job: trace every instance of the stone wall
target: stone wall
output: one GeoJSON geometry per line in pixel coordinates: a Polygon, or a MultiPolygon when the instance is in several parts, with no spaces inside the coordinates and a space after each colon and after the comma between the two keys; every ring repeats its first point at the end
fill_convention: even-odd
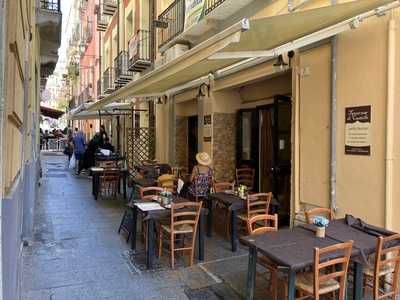
{"type": "Polygon", "coordinates": [[[176,151],[175,159],[176,163],[178,166],[187,168],[188,166],[188,119],[187,117],[183,117],[177,116],[176,119],[176,147],[175,151],[176,151]]]}
{"type": "Polygon", "coordinates": [[[222,113],[213,113],[213,155],[214,175],[217,181],[233,181],[235,177],[236,159],[236,130],[237,125],[236,118],[236,114],[222,113]]]}

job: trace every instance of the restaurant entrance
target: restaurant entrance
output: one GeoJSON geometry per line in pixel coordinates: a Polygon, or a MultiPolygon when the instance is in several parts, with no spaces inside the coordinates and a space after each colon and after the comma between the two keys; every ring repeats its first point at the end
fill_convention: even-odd
{"type": "Polygon", "coordinates": [[[281,225],[288,225],[290,218],[290,192],[291,170],[291,99],[289,96],[275,95],[272,104],[265,105],[254,108],[239,111],[239,137],[238,166],[250,166],[256,170],[255,186],[255,190],[261,192],[272,192],[279,205],[279,219],[281,225]]]}

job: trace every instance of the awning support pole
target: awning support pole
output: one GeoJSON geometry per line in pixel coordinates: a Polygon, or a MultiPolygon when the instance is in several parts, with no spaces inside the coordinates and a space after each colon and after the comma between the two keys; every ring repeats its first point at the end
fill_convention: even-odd
{"type": "MultiPolygon", "coordinates": [[[[336,60],[337,56],[337,37],[336,35],[331,38],[331,114],[330,119],[331,123],[330,132],[330,187],[330,207],[333,211],[337,211],[336,192],[336,164],[337,160],[336,145],[337,119],[336,110],[337,112],[337,84],[336,80],[337,70],[336,60]]],[[[334,5],[336,4],[336,0],[332,0],[330,4],[334,5]]]]}
{"type": "Polygon", "coordinates": [[[394,156],[394,139],[395,117],[395,112],[396,104],[395,106],[396,94],[396,45],[397,25],[395,19],[391,18],[389,22],[388,39],[388,55],[387,88],[386,122],[386,146],[385,169],[385,227],[390,230],[392,230],[393,224],[393,188],[394,156]]]}

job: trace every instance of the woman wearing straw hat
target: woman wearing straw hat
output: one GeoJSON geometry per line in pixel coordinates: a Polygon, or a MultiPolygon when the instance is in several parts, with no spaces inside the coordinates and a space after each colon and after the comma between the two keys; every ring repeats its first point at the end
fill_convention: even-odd
{"type": "Polygon", "coordinates": [[[212,161],[208,153],[204,152],[199,152],[196,156],[197,165],[193,167],[192,173],[190,178],[191,184],[189,190],[190,195],[196,198],[196,201],[200,197],[206,197],[210,191],[212,185],[213,179],[212,170],[210,167],[212,161]]]}

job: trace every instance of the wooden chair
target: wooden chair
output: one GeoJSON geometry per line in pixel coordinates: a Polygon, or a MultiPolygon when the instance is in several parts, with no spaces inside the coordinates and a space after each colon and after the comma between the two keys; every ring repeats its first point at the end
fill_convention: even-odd
{"type": "Polygon", "coordinates": [[[120,179],[120,175],[119,170],[118,170],[109,169],[104,171],[102,175],[100,175],[100,194],[101,196],[112,197],[116,197],[117,195],[120,179]]]}
{"type": "Polygon", "coordinates": [[[400,234],[396,234],[386,237],[378,237],[377,242],[377,248],[374,261],[374,268],[364,268],[364,293],[367,288],[372,288],[373,294],[373,300],[386,299],[396,300],[398,289],[398,285],[400,266],[400,234]],[[382,280],[392,288],[389,292],[380,288],[380,284],[382,280]],[[369,280],[373,283],[371,285],[367,284],[369,280]],[[392,279],[388,282],[384,279],[392,279]]]}
{"type": "Polygon", "coordinates": [[[213,186],[214,190],[214,192],[218,193],[219,192],[223,192],[227,190],[229,190],[233,191],[234,189],[234,182],[214,182],[213,186]]]}
{"type": "Polygon", "coordinates": [[[139,191],[140,197],[143,202],[149,201],[153,201],[155,197],[155,196],[159,196],[162,191],[163,193],[163,188],[159,187],[140,187],[139,191]]]}
{"type": "Polygon", "coordinates": [[[311,209],[305,212],[305,215],[307,224],[312,224],[313,222],[313,217],[316,216],[326,216],[329,220],[330,221],[334,220],[334,213],[332,209],[328,208],[313,208],[315,209],[311,209]]]}
{"type": "Polygon", "coordinates": [[[202,206],[202,202],[183,202],[181,203],[172,203],[170,224],[166,225],[160,224],[159,233],[159,257],[162,257],[163,237],[165,231],[169,236],[169,244],[171,259],[171,266],[174,270],[175,260],[175,251],[190,251],[190,258],[189,265],[192,266],[193,262],[195,243],[197,231],[197,227],[202,206]],[[176,248],[175,242],[177,241],[177,235],[181,235],[183,244],[180,248],[176,248]],[[191,246],[185,246],[185,238],[187,235],[191,235],[191,246]]]}
{"type": "Polygon", "coordinates": [[[320,300],[321,295],[328,294],[332,294],[334,299],[336,299],[335,294],[338,289],[339,291],[339,300],[345,300],[347,275],[348,267],[353,245],[353,241],[349,241],[322,248],[314,248],[314,271],[299,273],[296,276],[296,288],[302,295],[296,299],[304,299],[312,297],[316,300],[320,300]],[[335,257],[330,260],[329,257],[335,257]]]}
{"type": "Polygon", "coordinates": [[[176,185],[175,176],[170,174],[165,174],[160,176],[159,176],[157,180],[158,182],[158,186],[169,191],[173,193],[177,192],[176,191],[177,186],[176,185]]]}
{"type": "Polygon", "coordinates": [[[237,168],[236,171],[236,183],[238,186],[240,185],[244,185],[249,189],[247,190],[252,191],[254,187],[254,184],[255,170],[251,168],[237,168]]]}
{"type": "MultiPolygon", "coordinates": [[[[255,235],[262,234],[268,232],[276,232],[278,229],[278,214],[273,215],[263,214],[261,215],[256,215],[252,217],[248,220],[247,227],[249,235],[255,235]]],[[[265,256],[259,255],[257,258],[257,262],[264,267],[270,272],[269,291],[270,291],[272,300],[277,300],[278,278],[278,273],[277,269],[265,256]]]]}
{"type": "Polygon", "coordinates": [[[238,215],[238,218],[243,221],[247,223],[250,218],[256,215],[268,215],[269,209],[270,204],[272,199],[272,193],[270,192],[268,193],[259,193],[248,195],[246,202],[247,202],[246,207],[246,212],[238,215]]]}

